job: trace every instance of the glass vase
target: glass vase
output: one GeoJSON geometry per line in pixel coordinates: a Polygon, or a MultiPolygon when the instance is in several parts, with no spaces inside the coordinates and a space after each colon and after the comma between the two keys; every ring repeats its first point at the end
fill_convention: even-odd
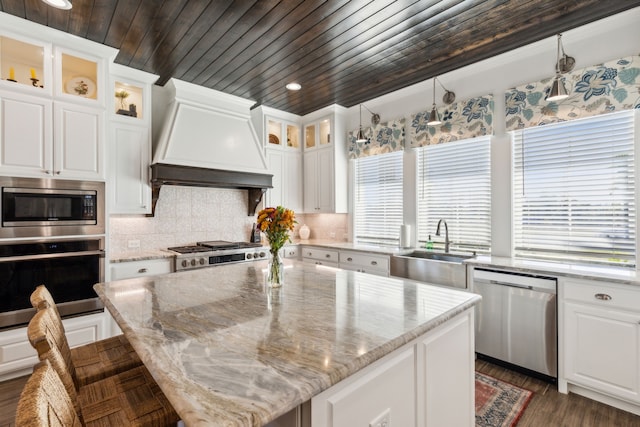
{"type": "Polygon", "coordinates": [[[267,277],[266,282],[268,287],[274,288],[281,287],[284,283],[284,265],[281,257],[278,250],[274,252],[271,252],[271,257],[269,261],[267,273],[267,277]]]}

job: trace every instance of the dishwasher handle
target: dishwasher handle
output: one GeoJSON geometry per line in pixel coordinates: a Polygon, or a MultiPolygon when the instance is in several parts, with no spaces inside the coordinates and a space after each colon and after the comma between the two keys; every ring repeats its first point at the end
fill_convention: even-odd
{"type": "Polygon", "coordinates": [[[533,290],[535,288],[532,286],[528,285],[524,285],[513,283],[502,282],[502,281],[491,280],[487,282],[489,283],[497,285],[498,285],[511,287],[523,289],[533,290]]]}
{"type": "Polygon", "coordinates": [[[511,274],[505,270],[500,271],[484,269],[474,269],[473,278],[474,283],[483,283],[488,285],[501,286],[505,286],[509,287],[553,294],[557,294],[557,280],[554,278],[529,275],[520,273],[516,274],[511,274]]]}

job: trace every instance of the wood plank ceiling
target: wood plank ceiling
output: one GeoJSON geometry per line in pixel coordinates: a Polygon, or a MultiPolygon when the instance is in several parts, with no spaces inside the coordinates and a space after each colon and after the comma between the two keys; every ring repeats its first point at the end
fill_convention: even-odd
{"type": "MultiPolygon", "coordinates": [[[[73,0],[73,8],[69,11],[54,9],[38,0],[0,0],[0,9],[4,12],[119,49],[115,62],[159,75],[158,84],[163,85],[172,77],[253,100],[260,104],[301,115],[334,103],[348,107],[461,67],[640,5],[640,0],[398,0],[304,0],[73,0]],[[297,81],[304,87],[300,92],[286,91],[285,83],[297,81]]],[[[554,64],[543,64],[551,70],[554,64]]]]}

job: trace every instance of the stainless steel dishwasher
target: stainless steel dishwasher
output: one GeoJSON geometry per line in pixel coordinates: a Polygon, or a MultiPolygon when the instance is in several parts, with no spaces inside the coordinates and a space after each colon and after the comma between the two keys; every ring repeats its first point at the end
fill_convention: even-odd
{"type": "Polygon", "coordinates": [[[539,373],[551,378],[557,378],[557,280],[553,278],[480,268],[475,268],[473,275],[473,292],[480,294],[483,298],[476,311],[475,335],[476,353],[539,373]]]}

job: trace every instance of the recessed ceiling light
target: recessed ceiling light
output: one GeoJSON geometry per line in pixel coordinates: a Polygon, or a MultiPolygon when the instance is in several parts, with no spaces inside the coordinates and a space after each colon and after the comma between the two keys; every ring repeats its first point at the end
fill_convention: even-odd
{"type": "Polygon", "coordinates": [[[53,7],[61,9],[67,9],[67,10],[72,8],[72,5],[71,0],[41,0],[45,3],[53,7]]]}
{"type": "Polygon", "coordinates": [[[296,91],[301,89],[301,85],[298,83],[293,82],[287,84],[286,87],[289,90],[296,91]]]}

